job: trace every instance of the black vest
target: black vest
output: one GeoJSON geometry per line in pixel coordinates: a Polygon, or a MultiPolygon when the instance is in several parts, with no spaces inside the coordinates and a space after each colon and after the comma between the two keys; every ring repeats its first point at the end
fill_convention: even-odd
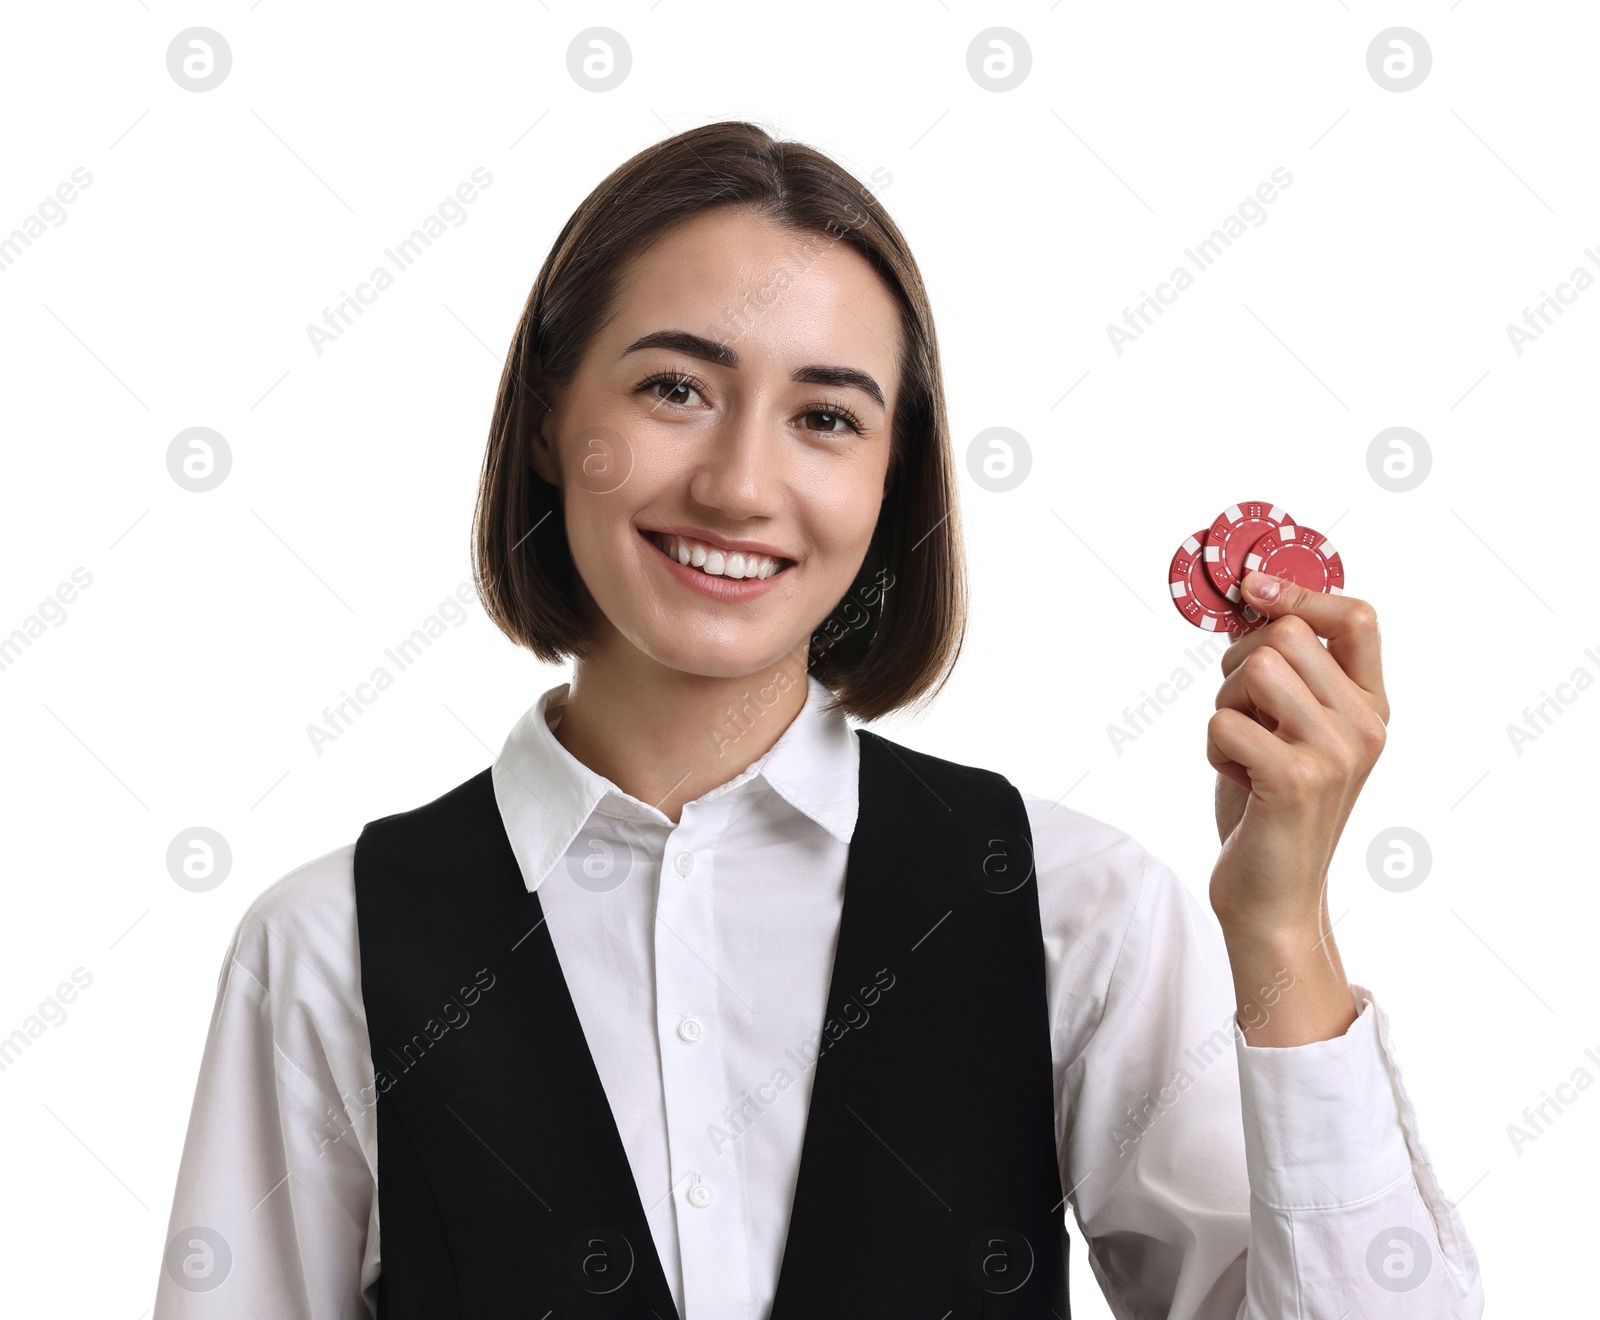
{"type": "MultiPolygon", "coordinates": [[[[841,921],[792,1210],[771,1319],[1066,1320],[1066,1204],[1057,1161],[1043,945],[1030,828],[1020,794],[1002,775],[932,757],[860,729],[859,816],[849,848],[841,921]]],[[[382,1272],[378,1320],[483,1320],[677,1316],[629,1163],[534,891],[526,890],[485,769],[431,803],[366,824],[354,856],[361,980],[376,1079],[382,1272]]]]}

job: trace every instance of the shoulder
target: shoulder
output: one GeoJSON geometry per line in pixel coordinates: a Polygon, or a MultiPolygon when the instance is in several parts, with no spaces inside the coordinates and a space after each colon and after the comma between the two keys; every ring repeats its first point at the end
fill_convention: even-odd
{"type": "MultiPolygon", "coordinates": [[[[269,1139],[299,1142],[308,1128],[319,1156],[340,1141],[350,1123],[356,1140],[337,1146],[346,1153],[358,1148],[366,1170],[376,1170],[375,1131],[371,1108],[373,1072],[360,980],[353,877],[354,843],[348,843],[294,867],[262,891],[242,914],[223,968],[201,1085],[208,1106],[231,1115],[218,1123],[250,1125],[264,1119],[273,1130],[269,1139]],[[270,1102],[262,1097],[266,1088],[275,1088],[270,1102]]],[[[364,1185],[368,1174],[348,1165],[339,1175],[353,1189],[364,1185]]],[[[268,1139],[270,1134],[239,1126],[235,1137],[247,1144],[268,1139]]],[[[350,1215],[365,1219],[365,1206],[357,1206],[350,1215]]]]}
{"type": "MultiPolygon", "coordinates": [[[[1127,924],[1149,876],[1159,888],[1171,870],[1127,830],[1021,788],[1001,772],[990,767],[949,760],[861,729],[863,753],[881,757],[880,763],[895,767],[890,773],[942,788],[979,791],[984,802],[1020,799],[1027,816],[1042,901],[1068,904],[1081,919],[1127,924]]],[[[969,813],[980,808],[971,793],[962,796],[960,806],[969,813]]]]}
{"type": "Polygon", "coordinates": [[[992,805],[1012,793],[1010,781],[1001,773],[985,766],[948,759],[889,738],[871,729],[856,727],[860,771],[864,785],[871,780],[880,788],[905,788],[912,785],[961,793],[964,805],[971,811],[977,801],[992,805]]]}
{"type": "Polygon", "coordinates": [[[351,870],[364,860],[370,864],[367,869],[384,870],[412,866],[431,868],[460,859],[462,849],[491,846],[483,833],[487,818],[500,815],[495,779],[509,773],[498,760],[422,803],[369,821],[352,847],[351,870]]]}
{"type": "Polygon", "coordinates": [[[225,977],[235,968],[252,978],[275,1000],[330,1002],[358,1012],[359,984],[353,860],[355,845],[352,841],[297,866],[263,890],[249,905],[236,927],[225,977]]]}
{"type": "Polygon", "coordinates": [[[958,793],[965,811],[981,810],[979,802],[995,803],[1016,794],[1025,810],[1031,834],[1042,920],[1060,937],[1087,939],[1114,958],[1126,933],[1140,920],[1159,920],[1193,901],[1173,870],[1127,830],[1021,788],[1000,771],[984,766],[948,760],[885,738],[863,728],[863,748],[881,749],[887,760],[911,779],[958,793]]]}

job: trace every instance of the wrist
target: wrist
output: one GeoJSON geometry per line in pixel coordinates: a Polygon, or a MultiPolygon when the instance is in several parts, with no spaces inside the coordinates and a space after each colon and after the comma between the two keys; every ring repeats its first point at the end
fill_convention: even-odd
{"type": "Polygon", "coordinates": [[[1322,923],[1225,927],[1224,934],[1238,1006],[1236,1018],[1248,1046],[1292,1046],[1341,1035],[1356,1018],[1353,998],[1329,930],[1322,923]]]}
{"type": "Polygon", "coordinates": [[[1286,882],[1271,886],[1231,884],[1214,873],[1208,894],[1211,908],[1225,934],[1242,942],[1291,943],[1310,931],[1313,943],[1322,937],[1330,927],[1327,901],[1328,879],[1325,871],[1314,880],[1306,876],[1297,876],[1294,883],[1286,882]]]}
{"type": "Polygon", "coordinates": [[[1223,936],[1231,957],[1237,952],[1251,954],[1254,960],[1302,965],[1310,958],[1326,959],[1325,951],[1331,943],[1331,929],[1315,918],[1275,922],[1226,920],[1218,916],[1223,936]]]}

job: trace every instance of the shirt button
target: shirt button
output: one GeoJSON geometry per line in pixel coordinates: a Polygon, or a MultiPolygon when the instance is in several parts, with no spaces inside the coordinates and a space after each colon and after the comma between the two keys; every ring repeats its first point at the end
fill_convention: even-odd
{"type": "Polygon", "coordinates": [[[698,1020],[691,1016],[686,1018],[679,1024],[678,1033],[684,1041],[692,1043],[699,1040],[703,1034],[703,1026],[698,1020]]]}
{"type": "Polygon", "coordinates": [[[691,1204],[698,1208],[704,1208],[710,1205],[715,1196],[709,1184],[698,1182],[689,1188],[687,1195],[691,1204]]]}
{"type": "Polygon", "coordinates": [[[688,852],[681,852],[674,858],[674,866],[679,875],[688,876],[694,868],[694,859],[692,854],[688,852]]]}

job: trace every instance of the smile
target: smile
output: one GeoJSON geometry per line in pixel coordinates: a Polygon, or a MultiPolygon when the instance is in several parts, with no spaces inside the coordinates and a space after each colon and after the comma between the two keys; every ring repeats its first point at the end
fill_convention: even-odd
{"type": "Polygon", "coordinates": [[[640,534],[656,552],[650,557],[682,585],[702,596],[721,601],[743,601],[765,594],[794,567],[794,561],[757,554],[729,552],[705,543],[669,534],[641,530],[640,534]]]}
{"type": "Polygon", "coordinates": [[[769,578],[790,565],[795,561],[751,553],[729,552],[702,542],[667,533],[649,532],[646,537],[666,555],[682,566],[697,570],[706,575],[736,580],[769,578]]]}

